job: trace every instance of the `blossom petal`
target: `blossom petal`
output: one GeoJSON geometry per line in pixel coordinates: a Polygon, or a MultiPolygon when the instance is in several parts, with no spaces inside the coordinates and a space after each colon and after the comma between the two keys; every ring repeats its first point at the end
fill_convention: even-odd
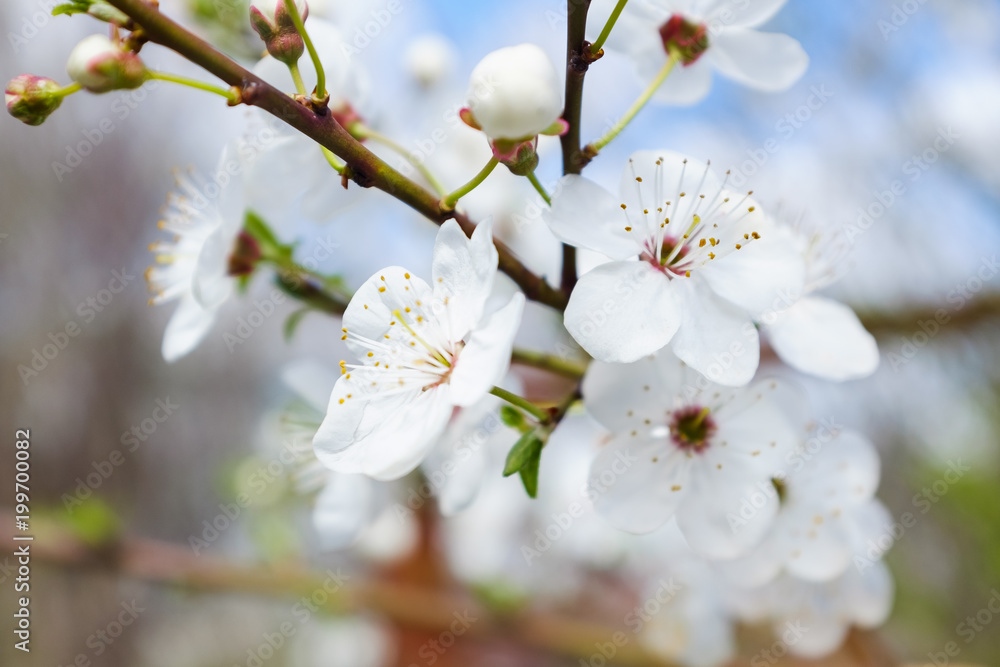
{"type": "MultiPolygon", "coordinates": [[[[664,82],[655,92],[654,97],[660,103],[678,106],[690,106],[699,102],[709,95],[712,84],[712,68],[707,58],[703,57],[688,66],[677,65],[664,82]]],[[[654,71],[653,62],[639,61],[638,70],[644,81],[648,82],[653,80],[659,72],[658,68],[654,71]]]]}
{"type": "Polygon", "coordinates": [[[678,281],[676,292],[684,315],[683,322],[672,341],[672,350],[679,358],[717,384],[736,387],[745,385],[751,381],[759,364],[759,338],[757,330],[750,318],[738,308],[722,299],[706,288],[699,289],[695,280],[682,279],[678,281]]]}
{"type": "Polygon", "coordinates": [[[316,499],[316,503],[312,514],[312,522],[324,549],[341,549],[350,546],[367,526],[372,514],[373,493],[372,482],[362,475],[342,474],[333,474],[316,499]]]}
{"type": "Polygon", "coordinates": [[[628,363],[654,352],[668,343],[680,325],[680,312],[672,293],[669,280],[661,273],[645,262],[612,262],[595,268],[580,278],[571,295],[564,317],[564,324],[571,335],[593,357],[602,361],[628,363]]]}
{"type": "Polygon", "coordinates": [[[595,361],[591,363],[583,380],[582,393],[588,412],[606,428],[617,434],[639,429],[648,432],[647,420],[662,427],[663,408],[670,406],[664,402],[679,393],[682,382],[681,365],[663,353],[626,364],[595,361]]]}
{"type": "Polygon", "coordinates": [[[208,333],[215,321],[216,310],[203,308],[192,295],[189,294],[181,298],[178,306],[174,312],[165,329],[162,345],[162,354],[166,362],[173,362],[188,354],[201,342],[208,333]]]}
{"type": "Polygon", "coordinates": [[[723,30],[715,37],[705,56],[720,73],[733,80],[753,88],[770,92],[785,90],[798,81],[808,68],[809,58],[799,42],[790,36],[778,33],[765,33],[747,29],[723,30]]]}
{"type": "Polygon", "coordinates": [[[761,541],[772,525],[779,508],[778,494],[768,487],[771,481],[755,483],[744,482],[745,477],[731,474],[722,477],[713,475],[711,470],[704,470],[692,476],[690,482],[693,486],[677,513],[679,527],[693,550],[705,557],[715,559],[732,559],[746,554],[761,541]]]}
{"type": "Polygon", "coordinates": [[[863,326],[854,312],[847,306],[827,298],[811,296],[802,299],[786,310],[774,314],[773,321],[765,321],[766,332],[774,350],[783,361],[800,371],[834,381],[843,381],[872,375],[879,363],[879,352],[875,339],[863,326]]]}
{"type": "Polygon", "coordinates": [[[450,379],[453,399],[457,406],[469,406],[483,398],[493,386],[500,382],[508,370],[514,338],[519,326],[525,302],[525,296],[518,291],[507,304],[487,318],[482,325],[473,330],[452,371],[450,379]]]}
{"type": "MultiPolygon", "coordinates": [[[[369,278],[356,292],[345,311],[343,318],[347,346],[358,358],[364,360],[371,348],[362,341],[384,341],[387,334],[394,329],[399,330],[401,326],[390,324],[397,321],[393,311],[405,308],[408,303],[418,300],[429,307],[434,299],[431,288],[422,280],[401,267],[393,266],[383,269],[369,278]]],[[[385,348],[390,351],[382,352],[375,358],[382,361],[390,360],[391,348],[385,348]]]]}
{"type": "Polygon", "coordinates": [[[436,443],[447,424],[453,409],[446,386],[388,397],[376,393],[368,397],[357,395],[340,404],[339,395],[358,383],[346,382],[343,376],[335,388],[328,413],[314,439],[314,450],[321,463],[339,473],[361,473],[379,480],[396,480],[416,468],[436,443]]]}
{"type": "Polygon", "coordinates": [[[652,532],[672,517],[686,495],[685,487],[691,462],[680,450],[670,447],[664,439],[650,440],[625,435],[617,439],[604,448],[592,464],[590,490],[596,510],[617,528],[633,533],[642,534],[652,532]]]}
{"type": "Polygon", "coordinates": [[[787,0],[752,0],[748,2],[734,2],[730,0],[714,0],[713,6],[705,9],[703,13],[707,18],[710,35],[714,35],[720,30],[734,28],[751,28],[761,25],[771,18],[786,4],[787,0]]]}
{"type": "Polygon", "coordinates": [[[609,192],[592,181],[577,175],[566,175],[560,181],[552,199],[552,205],[543,215],[554,235],[566,244],[595,251],[617,260],[624,260],[639,254],[642,244],[637,230],[626,231],[629,222],[620,205],[609,192]]]}
{"type": "Polygon", "coordinates": [[[707,262],[698,272],[718,295],[747,310],[752,316],[779,311],[792,305],[801,297],[805,278],[805,265],[801,255],[792,241],[777,228],[762,226],[763,231],[761,237],[715,261],[707,262]]]}
{"type": "Polygon", "coordinates": [[[492,289],[498,265],[498,254],[492,240],[492,223],[489,219],[478,224],[470,240],[455,220],[447,220],[441,227],[437,235],[433,251],[432,282],[435,299],[444,304],[449,330],[446,335],[452,340],[460,340],[478,323],[482,316],[484,307],[492,289]]]}

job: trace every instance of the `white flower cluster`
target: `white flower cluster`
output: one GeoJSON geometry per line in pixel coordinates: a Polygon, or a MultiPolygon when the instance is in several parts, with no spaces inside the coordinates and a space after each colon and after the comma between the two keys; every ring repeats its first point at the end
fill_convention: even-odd
{"type": "MultiPolygon", "coordinates": [[[[813,658],[836,649],[850,626],[874,627],[888,615],[893,586],[875,544],[892,522],[875,496],[881,470],[875,449],[863,436],[831,422],[811,423],[788,382],[760,377],[762,343],[797,371],[837,382],[870,376],[880,361],[875,341],[849,307],[814,293],[841,273],[834,244],[771,216],[751,192],[740,192],[708,162],[650,144],[630,155],[617,185],[598,183],[569,167],[550,197],[534,174],[551,138],[571,129],[562,78],[542,46],[524,43],[490,52],[471,71],[464,96],[449,82],[454,51],[441,37],[423,37],[406,53],[416,95],[397,127],[375,100],[348,29],[323,20],[320,8],[271,0],[253,4],[251,20],[270,51],[253,71],[391,162],[439,195],[439,227],[431,256],[412,254],[414,269],[365,263],[362,248],[400,246],[398,223],[351,184],[352,165],[255,109],[243,140],[228,149],[213,180],[181,175],[161,226],[175,238],[152,245],[158,264],[146,274],[156,302],[180,300],[164,336],[163,355],[169,362],[186,355],[205,337],[228,297],[248,287],[259,266],[272,265],[280,288],[306,307],[342,316],[332,345],[348,351],[336,375],[313,363],[292,366],[285,379],[317,412],[314,455],[323,467],[313,520],[325,547],[344,548],[378,531],[382,554],[412,547],[414,528],[402,520],[434,498],[445,520],[442,533],[455,573],[469,581],[511,580],[527,591],[557,591],[583,569],[619,568],[666,611],[637,620],[636,630],[647,649],[689,665],[719,665],[734,656],[734,624],[771,621],[791,653],[813,658]],[[337,283],[302,261],[293,225],[328,221],[339,213],[356,234],[325,257],[357,290],[342,304],[324,290],[337,283]],[[563,298],[562,328],[549,310],[530,308],[512,263],[552,267],[578,250],[589,251],[590,269],[557,285],[544,283],[552,270],[538,271],[537,282],[563,298]],[[519,357],[579,381],[563,400],[539,405],[522,397],[537,379],[511,371],[519,357]],[[514,352],[515,338],[551,348],[570,337],[584,350],[579,359],[514,352]],[[431,124],[418,156],[387,137],[431,124]],[[539,225],[526,230],[510,209],[543,202],[539,225]],[[449,194],[432,173],[462,173],[466,184],[449,194]],[[428,493],[406,491],[418,467],[428,493]],[[531,499],[502,474],[519,474],[531,499]]],[[[754,30],[778,12],[784,0],[628,2],[605,46],[624,50],[650,85],[620,125],[577,155],[592,160],[649,99],[690,105],[708,95],[712,71],[765,92],[786,89],[801,77],[809,60],[794,38],[754,30]]],[[[154,76],[124,44],[91,37],[71,57],[70,72],[79,85],[96,92],[130,87],[154,76]]],[[[22,83],[7,99],[27,119],[26,103],[52,102],[22,83]]],[[[595,37],[617,3],[593,2],[588,36],[595,37]]],[[[602,57],[599,48],[569,65],[584,69],[602,57]]]]}

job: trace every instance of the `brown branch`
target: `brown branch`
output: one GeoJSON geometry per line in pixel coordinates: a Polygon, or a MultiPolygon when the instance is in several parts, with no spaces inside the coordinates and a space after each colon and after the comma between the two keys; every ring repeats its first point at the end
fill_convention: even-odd
{"type": "MultiPolygon", "coordinates": [[[[108,0],[111,4],[131,18],[140,28],[143,38],[173,50],[240,91],[242,102],[263,109],[331,151],[346,162],[351,178],[360,186],[380,189],[406,204],[437,224],[455,218],[467,235],[471,235],[475,224],[464,214],[443,208],[435,195],[408,179],[372,153],[339,124],[325,108],[314,110],[267,83],[159,11],[157,7],[144,0],[108,0]]],[[[501,241],[495,243],[500,256],[500,268],[514,280],[529,298],[561,310],[567,302],[567,294],[553,288],[523,265],[501,241]]]]}
{"type": "MultiPolygon", "coordinates": [[[[561,138],[561,142],[564,174],[579,174],[588,161],[581,151],[580,144],[580,127],[584,78],[590,63],[594,60],[585,37],[587,18],[591,0],[570,0],[567,5],[567,36],[565,105],[562,118],[568,123],[568,130],[561,138]]],[[[577,279],[576,248],[563,243],[562,254],[561,289],[567,293],[571,291],[577,279]]]]}
{"type": "Polygon", "coordinates": [[[1000,293],[991,293],[977,296],[966,296],[961,303],[951,303],[931,304],[893,311],[857,310],[858,315],[864,325],[873,335],[883,338],[892,335],[901,335],[908,336],[922,330],[918,323],[934,321],[939,325],[941,330],[968,330],[984,322],[1000,318],[1000,293]]]}

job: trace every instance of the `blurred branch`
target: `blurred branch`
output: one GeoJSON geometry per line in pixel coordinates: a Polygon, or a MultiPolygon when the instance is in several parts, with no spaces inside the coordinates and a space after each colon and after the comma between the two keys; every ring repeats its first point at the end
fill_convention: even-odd
{"type": "Polygon", "coordinates": [[[972,328],[983,322],[1000,317],[1000,292],[973,297],[958,308],[951,304],[929,305],[891,311],[861,310],[856,311],[863,324],[873,334],[881,337],[897,334],[909,335],[918,329],[920,321],[935,320],[940,315],[949,317],[941,328],[964,330],[972,328]]]}
{"type": "MultiPolygon", "coordinates": [[[[35,542],[29,542],[32,556],[49,564],[74,569],[103,571],[113,575],[200,591],[251,593],[295,599],[322,589],[328,593],[327,603],[318,606],[331,613],[374,612],[400,625],[436,633],[448,631],[455,619],[454,613],[467,612],[477,619],[466,633],[476,639],[501,639],[555,654],[587,659],[595,652],[595,642],[612,642],[612,634],[625,631],[550,612],[531,610],[505,615],[492,612],[470,595],[403,583],[343,577],[347,582],[331,593],[329,574],[291,564],[271,565],[243,564],[193,553],[190,548],[155,540],[125,537],[113,542],[98,545],[88,544],[52,520],[44,520],[37,514],[31,519],[35,542]]],[[[617,648],[616,664],[635,667],[671,667],[669,663],[644,651],[635,640],[617,648]]],[[[0,514],[4,526],[14,526],[13,513],[6,508],[0,514]]]]}
{"type": "MultiPolygon", "coordinates": [[[[466,215],[442,208],[437,196],[401,174],[370,151],[357,140],[322,106],[315,108],[299,102],[261,79],[159,11],[158,7],[145,0],[107,0],[111,4],[131,18],[139,27],[143,38],[171,49],[239,90],[242,102],[263,109],[328,149],[347,163],[345,174],[363,187],[376,187],[409,206],[437,224],[454,217],[468,236],[476,226],[466,215]]],[[[500,258],[500,268],[514,280],[529,298],[561,310],[567,302],[567,294],[552,287],[522,264],[502,242],[495,241],[500,258]]]]}

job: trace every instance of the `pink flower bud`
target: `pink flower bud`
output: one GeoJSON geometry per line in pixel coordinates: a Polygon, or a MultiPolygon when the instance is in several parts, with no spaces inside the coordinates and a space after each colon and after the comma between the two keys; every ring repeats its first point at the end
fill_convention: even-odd
{"type": "Polygon", "coordinates": [[[92,35],[80,41],[70,54],[67,66],[67,71],[72,79],[91,92],[102,93],[122,89],[132,89],[140,87],[149,76],[144,64],[137,54],[125,50],[102,35],[92,35]]]}
{"type": "MultiPolygon", "coordinates": [[[[265,43],[268,53],[278,60],[290,64],[296,62],[304,52],[304,43],[293,22],[285,0],[255,0],[251,3],[250,12],[251,25],[265,43]]],[[[294,0],[303,22],[308,15],[308,4],[303,0],[294,0]]]]}
{"type": "Polygon", "coordinates": [[[27,74],[22,74],[11,80],[5,90],[5,100],[8,113],[19,120],[29,125],[36,126],[42,124],[52,112],[56,110],[62,102],[61,87],[57,82],[51,79],[27,74]]]}

